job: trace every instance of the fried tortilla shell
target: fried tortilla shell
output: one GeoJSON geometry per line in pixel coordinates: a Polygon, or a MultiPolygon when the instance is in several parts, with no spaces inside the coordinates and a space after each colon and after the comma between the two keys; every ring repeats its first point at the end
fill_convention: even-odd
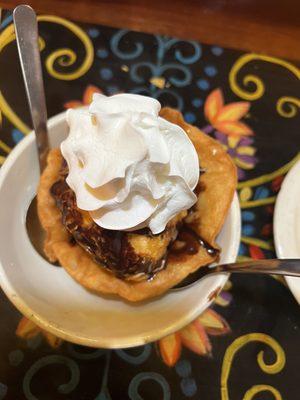
{"type": "MultiPolygon", "coordinates": [[[[157,273],[153,279],[135,282],[118,278],[95,262],[87,252],[79,245],[70,241],[70,236],[63,225],[61,219],[61,214],[49,190],[57,180],[61,166],[62,156],[59,149],[52,149],[49,154],[47,166],[41,177],[37,195],[38,203],[38,212],[41,223],[46,232],[45,253],[51,262],[58,261],[75,280],[89,290],[101,294],[114,294],[133,302],[145,300],[162,294],[202,266],[215,262],[216,256],[212,256],[201,246],[196,254],[186,255],[178,257],[171,254],[169,258],[165,269],[157,273]]],[[[236,169],[231,159],[221,145],[194,126],[188,124],[184,121],[181,112],[168,108],[162,108],[160,115],[165,119],[182,127],[193,143],[199,156],[201,167],[205,172],[200,176],[201,188],[197,202],[188,218],[194,230],[207,242],[214,246],[216,238],[221,229],[232,201],[237,182],[236,169]]]]}

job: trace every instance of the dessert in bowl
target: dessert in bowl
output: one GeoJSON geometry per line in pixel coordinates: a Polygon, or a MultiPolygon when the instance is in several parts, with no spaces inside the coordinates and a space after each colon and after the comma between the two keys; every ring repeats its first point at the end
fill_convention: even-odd
{"type": "Polygon", "coordinates": [[[164,108],[159,117],[160,105],[157,100],[139,95],[120,94],[110,97],[95,93],[94,99],[88,110],[69,110],[67,114],[69,134],[58,149],[54,149],[50,152],[46,169],[42,175],[38,191],[38,209],[41,222],[47,233],[45,251],[50,261],[58,261],[77,281],[88,289],[101,293],[116,294],[130,301],[143,300],[160,294],[178,283],[190,273],[201,267],[217,260],[220,251],[214,241],[222,226],[233,198],[236,185],[236,170],[230,158],[220,145],[194,127],[185,123],[178,111],[164,108]],[[200,165],[203,165],[203,175],[200,179],[200,165]]]}
{"type": "Polygon", "coordinates": [[[216,261],[231,262],[236,257],[239,240],[240,219],[238,203],[234,195],[236,184],[236,170],[230,158],[220,144],[183,120],[180,112],[167,108],[161,109],[157,100],[133,95],[118,95],[109,98],[98,94],[88,110],[73,110],[49,120],[50,139],[53,148],[50,152],[47,166],[40,179],[38,190],[38,209],[41,222],[46,231],[45,252],[50,262],[58,260],[64,269],[54,267],[36,253],[29,242],[24,224],[27,207],[34,194],[38,176],[32,134],[16,147],[4,166],[1,178],[0,198],[5,198],[17,212],[0,215],[12,226],[6,232],[9,246],[1,248],[1,283],[4,290],[20,310],[45,328],[60,336],[72,341],[93,346],[120,347],[142,344],[174,331],[192,320],[212,302],[211,294],[219,291],[227,279],[226,275],[208,277],[192,287],[173,293],[168,290],[200,267],[216,261]],[[18,246],[18,255],[13,250],[13,245],[18,246]]]}

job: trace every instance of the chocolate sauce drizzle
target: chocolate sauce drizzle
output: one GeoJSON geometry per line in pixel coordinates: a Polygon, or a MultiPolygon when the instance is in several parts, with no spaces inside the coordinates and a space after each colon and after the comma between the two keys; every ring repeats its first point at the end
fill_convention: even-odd
{"type": "Polygon", "coordinates": [[[130,234],[148,235],[149,241],[153,235],[150,232],[142,230],[130,233],[119,231],[104,229],[97,225],[92,221],[86,225],[83,220],[83,216],[79,209],[77,208],[75,194],[66,183],[64,173],[59,180],[52,185],[50,192],[54,198],[57,206],[61,210],[62,222],[64,226],[70,234],[70,244],[73,245],[76,243],[83,247],[92,257],[96,263],[100,264],[108,270],[112,272],[118,277],[123,279],[140,274],[149,279],[153,278],[155,274],[166,266],[166,257],[164,256],[158,260],[142,256],[136,253],[128,238],[130,234]]]}
{"type": "MultiPolygon", "coordinates": [[[[148,237],[148,240],[155,236],[148,228],[141,229],[130,233],[122,231],[116,231],[104,229],[97,225],[91,220],[88,224],[84,223],[83,216],[79,209],[77,208],[75,194],[66,183],[66,177],[68,172],[66,163],[63,162],[58,181],[53,184],[50,191],[62,215],[62,223],[70,234],[70,245],[77,243],[89,253],[96,263],[100,264],[119,278],[124,279],[137,275],[143,276],[149,280],[153,279],[155,274],[166,267],[168,257],[176,257],[197,254],[200,247],[204,248],[211,257],[215,257],[219,255],[219,250],[215,248],[202,238],[186,223],[179,223],[176,228],[179,232],[176,238],[176,234],[170,244],[163,257],[158,260],[144,257],[136,253],[129,240],[129,235],[143,235],[148,237]]],[[[205,190],[205,185],[200,181],[194,191],[197,195],[205,190]]],[[[164,235],[168,228],[164,232],[158,235],[164,235]]]]}
{"type": "Polygon", "coordinates": [[[204,248],[208,254],[212,257],[217,257],[221,251],[219,249],[215,248],[202,238],[188,225],[184,224],[180,229],[175,244],[171,248],[171,253],[178,255],[183,255],[187,254],[192,255],[198,253],[200,247],[204,248]],[[179,243],[182,246],[178,246],[179,243]]]}

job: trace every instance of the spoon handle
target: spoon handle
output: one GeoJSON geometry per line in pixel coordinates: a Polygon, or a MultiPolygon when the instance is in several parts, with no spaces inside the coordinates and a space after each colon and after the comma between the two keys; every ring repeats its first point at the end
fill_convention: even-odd
{"type": "Polygon", "coordinates": [[[264,260],[251,260],[239,263],[225,264],[219,266],[215,266],[209,267],[210,272],[215,273],[220,272],[243,273],[251,273],[283,275],[298,277],[300,277],[300,259],[268,259],[264,260]]]}
{"type": "Polygon", "coordinates": [[[243,262],[218,265],[213,265],[199,268],[197,271],[187,277],[172,289],[174,291],[182,289],[193,285],[207,275],[218,273],[241,273],[254,274],[277,275],[300,277],[300,259],[268,259],[266,260],[251,260],[243,262]]]}
{"type": "Polygon", "coordinates": [[[47,115],[45,98],[41,64],[39,47],[38,46],[38,30],[36,14],[30,6],[26,5],[21,5],[14,8],[13,16],[18,49],[27,96],[29,104],[32,121],[36,136],[36,142],[41,173],[46,165],[46,160],[49,147],[47,127],[47,115]]]}

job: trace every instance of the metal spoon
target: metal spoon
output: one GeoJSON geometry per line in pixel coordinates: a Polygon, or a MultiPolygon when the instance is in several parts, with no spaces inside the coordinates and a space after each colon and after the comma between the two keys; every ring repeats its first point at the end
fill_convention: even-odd
{"type": "Polygon", "coordinates": [[[300,277],[300,259],[269,259],[265,260],[251,260],[243,262],[219,265],[214,265],[202,267],[194,273],[190,275],[172,289],[174,291],[183,289],[195,284],[204,277],[208,275],[220,273],[243,273],[273,275],[278,275],[300,277]]]}
{"type": "MultiPolygon", "coordinates": [[[[45,96],[43,81],[39,47],[38,46],[38,28],[36,15],[33,9],[27,5],[20,5],[15,8],[13,14],[14,23],[19,56],[32,120],[36,138],[36,142],[40,171],[41,173],[46,165],[46,161],[49,148],[49,143],[47,127],[47,116],[45,96]]],[[[44,235],[44,231],[39,221],[37,213],[37,203],[35,197],[29,207],[26,218],[26,225],[28,234],[32,244],[40,255],[45,258],[43,249],[44,235]]]]}

